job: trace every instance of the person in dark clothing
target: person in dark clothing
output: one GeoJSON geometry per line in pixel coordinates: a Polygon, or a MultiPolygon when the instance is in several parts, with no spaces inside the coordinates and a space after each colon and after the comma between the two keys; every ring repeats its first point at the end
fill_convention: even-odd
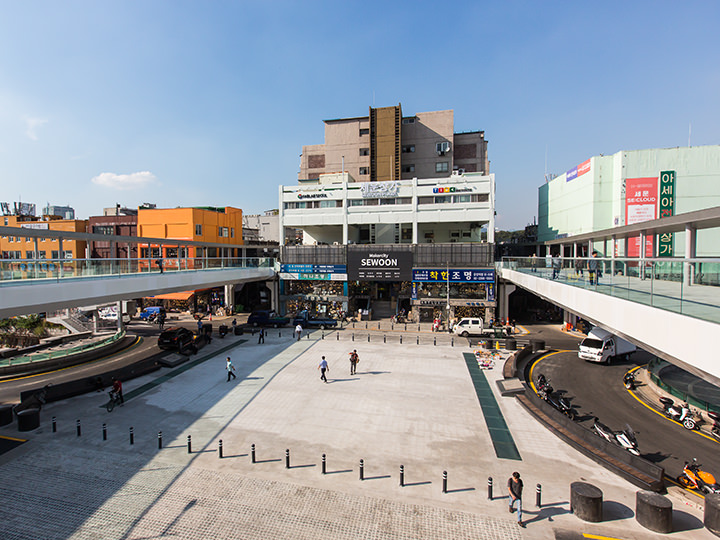
{"type": "Polygon", "coordinates": [[[511,513],[515,511],[515,503],[517,503],[517,521],[519,526],[526,527],[522,521],[522,497],[523,483],[518,472],[513,472],[508,481],[509,503],[509,512],[511,513]]]}
{"type": "Polygon", "coordinates": [[[122,388],[122,384],[120,380],[116,378],[113,378],[113,382],[112,391],[116,394],[120,401],[121,406],[122,405],[124,404],[124,400],[122,388]]]}
{"type": "Polygon", "coordinates": [[[320,379],[326,383],[328,382],[326,376],[326,372],[330,370],[329,369],[325,356],[322,356],[322,358],[318,368],[321,372],[321,374],[320,379]]]}
{"type": "Polygon", "coordinates": [[[593,251],[592,258],[588,261],[588,265],[589,283],[594,284],[599,276],[598,273],[598,261],[597,259],[598,255],[598,251],[593,251]]]}
{"type": "Polygon", "coordinates": [[[264,328],[260,328],[260,330],[258,340],[258,344],[264,344],[265,340],[265,332],[264,328]]]}

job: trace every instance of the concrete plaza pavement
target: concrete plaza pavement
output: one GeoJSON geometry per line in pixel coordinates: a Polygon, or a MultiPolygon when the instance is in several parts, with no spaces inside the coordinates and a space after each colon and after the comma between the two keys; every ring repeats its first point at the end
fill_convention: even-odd
{"type": "MultiPolygon", "coordinates": [[[[349,336],[322,340],[318,331],[298,342],[270,331],[264,345],[258,345],[256,336],[232,336],[215,340],[188,363],[125,383],[127,403],[109,414],[101,407],[105,396],[94,393],[46,405],[41,414],[41,428],[27,434],[17,433],[15,426],[0,427],[0,435],[29,438],[26,443],[0,457],[0,481],[4,494],[0,512],[0,538],[11,539],[245,539],[466,538],[505,539],[584,538],[583,534],[637,540],[659,537],[634,521],[636,488],[567,446],[526,412],[514,398],[500,397],[495,381],[501,376],[501,364],[485,372],[520,454],[521,461],[497,458],[463,354],[473,350],[459,346],[349,341],[349,336]],[[604,523],[585,523],[569,513],[570,482],[587,481],[604,491],[604,523]],[[505,498],[507,477],[517,469],[524,480],[524,530],[518,526],[505,498]],[[319,380],[318,362],[324,354],[330,366],[327,385],[319,380]],[[236,367],[237,379],[227,383],[224,358],[230,355],[236,367]],[[361,356],[356,375],[350,375],[348,352],[355,348],[361,356]],[[542,484],[542,509],[535,508],[535,485],[542,484]],[[494,500],[487,500],[488,476],[494,479],[494,500]],[[399,487],[399,465],[404,464],[406,487],[399,487]],[[448,493],[442,493],[442,471],[448,472],[448,493]],[[321,474],[321,454],[327,455],[327,474],[321,474]],[[364,459],[364,481],[359,480],[359,459],[364,459]],[[52,433],[50,417],[57,417],[57,432],[52,433]],[[222,439],[224,458],[218,458],[218,440],[222,439]],[[249,456],[252,443],[256,449],[257,464],[249,456]],[[290,469],[285,466],[285,450],[290,449],[290,469]],[[192,454],[187,452],[187,435],[192,436],[192,454]],[[107,423],[107,441],[102,438],[102,423],[107,423]],[[129,427],[134,427],[134,445],[129,442],[129,427]],[[81,420],[81,437],[76,432],[76,420],[81,420]],[[163,449],[157,449],[160,430],[163,449]]],[[[680,499],[673,499],[676,539],[715,538],[702,525],[702,511],[680,499]]]]}

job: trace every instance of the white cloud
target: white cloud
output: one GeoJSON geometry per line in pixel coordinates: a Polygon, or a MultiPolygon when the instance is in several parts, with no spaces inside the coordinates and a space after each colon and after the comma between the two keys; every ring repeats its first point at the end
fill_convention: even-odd
{"type": "Polygon", "coordinates": [[[38,139],[37,129],[44,124],[48,123],[48,119],[38,118],[26,118],[25,121],[26,128],[25,133],[28,138],[36,142],[38,139]]]}
{"type": "Polygon", "coordinates": [[[105,172],[91,179],[94,184],[105,187],[121,190],[129,190],[144,187],[156,183],[156,179],[155,175],[147,171],[128,174],[118,174],[105,172]]]}

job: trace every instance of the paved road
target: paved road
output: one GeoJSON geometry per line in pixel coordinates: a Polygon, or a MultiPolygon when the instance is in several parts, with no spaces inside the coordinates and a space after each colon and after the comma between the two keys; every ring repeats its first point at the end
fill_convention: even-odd
{"type": "Polygon", "coordinates": [[[607,366],[579,360],[575,352],[562,352],[548,356],[535,365],[534,378],[541,372],[550,379],[553,387],[567,396],[578,413],[581,425],[592,430],[592,418],[597,415],[601,422],[616,430],[623,428],[628,422],[636,433],[639,448],[643,457],[664,467],[667,475],[674,479],[680,474],[685,461],[695,457],[711,472],[720,475],[719,444],[695,432],[691,432],[655,413],[632,396],[624,387],[621,377],[632,367],[646,363],[648,359],[647,353],[641,352],[634,356],[633,362],[624,362],[607,366]]]}

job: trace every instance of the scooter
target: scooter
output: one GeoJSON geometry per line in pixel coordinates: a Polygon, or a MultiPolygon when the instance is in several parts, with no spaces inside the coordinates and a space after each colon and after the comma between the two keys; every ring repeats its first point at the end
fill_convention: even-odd
{"type": "Polygon", "coordinates": [[[635,373],[632,371],[630,371],[625,374],[623,378],[623,382],[627,390],[635,390],[636,386],[635,373]]]}
{"type": "Polygon", "coordinates": [[[663,406],[663,412],[665,416],[682,424],[687,430],[693,430],[697,428],[697,424],[694,415],[687,402],[684,402],[677,406],[674,405],[674,401],[672,399],[665,397],[660,397],[659,400],[663,406]]]}
{"type": "Polygon", "coordinates": [[[594,432],[609,442],[616,444],[633,454],[638,456],[640,455],[636,438],[634,432],[628,424],[625,429],[621,431],[614,431],[604,424],[599,421],[598,417],[595,417],[593,426],[594,432]]]}
{"type": "Polygon", "coordinates": [[[546,386],[547,382],[547,380],[544,374],[540,373],[538,376],[537,383],[537,387],[538,393],[546,386]]]}
{"type": "Polygon", "coordinates": [[[720,414],[712,411],[708,411],[707,414],[713,422],[710,432],[715,438],[720,439],[720,414]]]}
{"type": "Polygon", "coordinates": [[[685,487],[695,488],[700,492],[705,494],[720,493],[720,485],[717,484],[715,477],[711,474],[702,470],[702,465],[698,463],[696,458],[693,458],[692,462],[686,462],[681,475],[678,478],[678,482],[685,487]]]}
{"type": "Polygon", "coordinates": [[[564,414],[573,421],[576,419],[576,411],[571,406],[569,402],[566,398],[553,394],[554,390],[547,380],[545,380],[545,384],[540,388],[538,390],[538,395],[549,404],[564,414]]]}

